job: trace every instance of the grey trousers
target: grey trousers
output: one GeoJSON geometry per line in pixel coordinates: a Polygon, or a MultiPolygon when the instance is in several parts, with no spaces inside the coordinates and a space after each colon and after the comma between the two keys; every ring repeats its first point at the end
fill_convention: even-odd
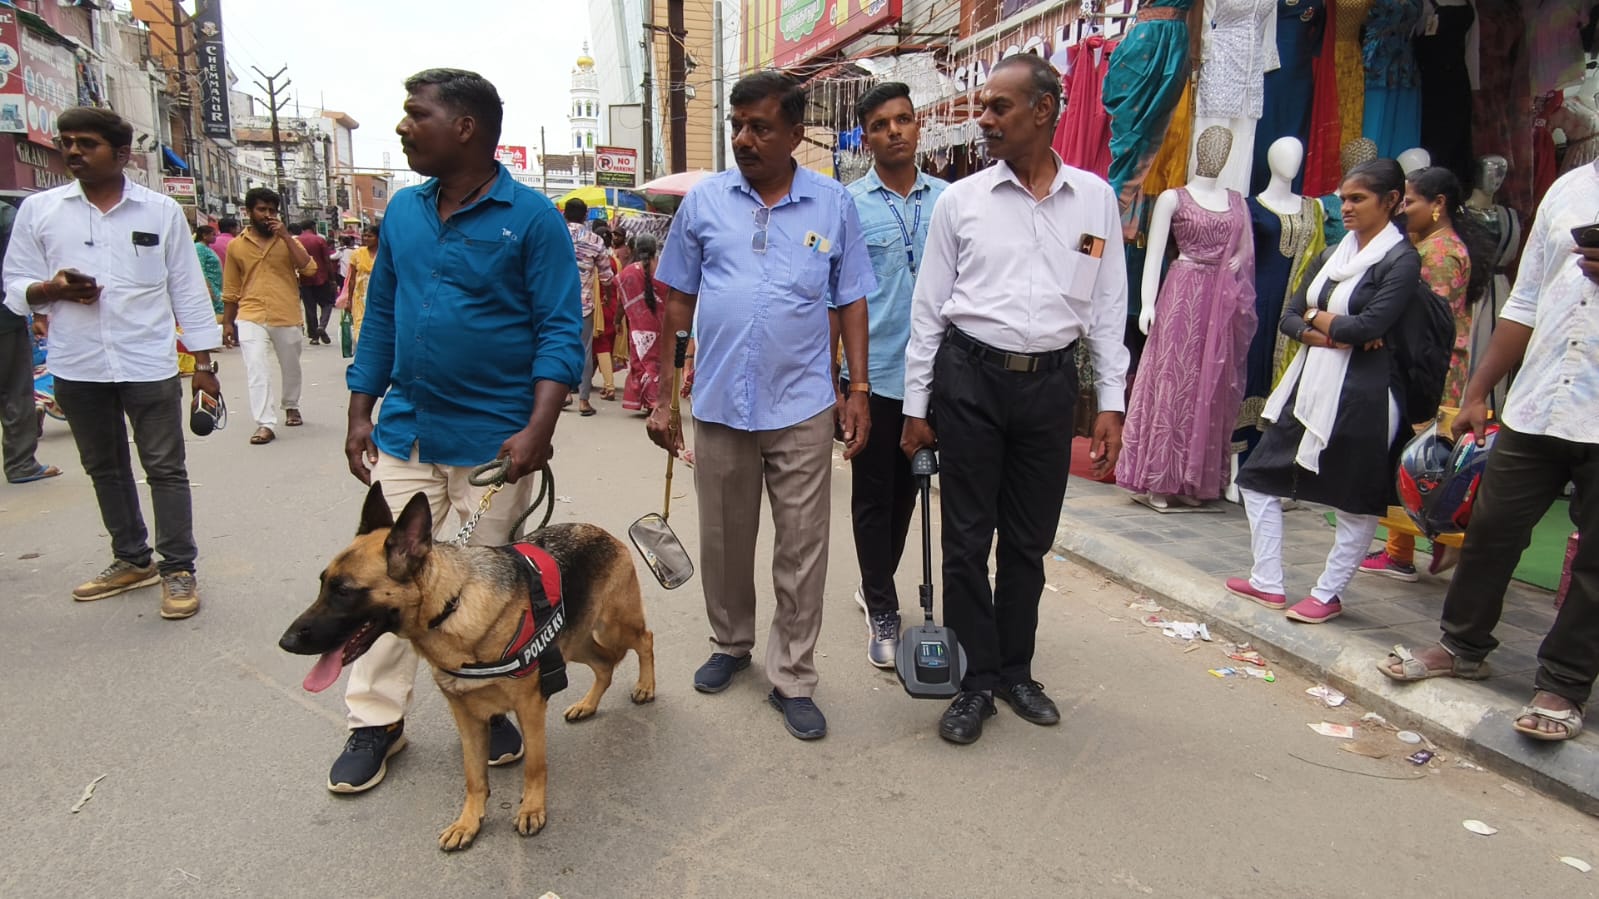
{"type": "Polygon", "coordinates": [[[180,377],[152,382],[75,382],[56,377],[56,399],[67,417],[83,468],[92,479],[104,525],[111,537],[114,557],[144,567],[153,558],[129,454],[127,423],[132,424],[133,440],[152,495],[156,530],[156,549],[162,557],[158,566],[162,575],[194,570],[197,552],[193,534],[191,494],[187,477],[184,438],[184,408],[180,377]]]}
{"type": "Polygon", "coordinates": [[[585,315],[582,320],[582,348],[584,356],[583,370],[578,391],[578,396],[581,402],[589,402],[592,389],[592,382],[597,366],[597,361],[592,351],[594,338],[594,324],[593,313],[585,315]]]}
{"type": "Polygon", "coordinates": [[[33,474],[40,467],[35,457],[39,436],[36,407],[34,402],[32,348],[29,331],[25,328],[0,333],[0,426],[3,430],[4,475],[9,480],[33,474]]]}
{"type": "Polygon", "coordinates": [[[832,443],[834,412],[832,407],[812,418],[784,429],[752,432],[701,421],[694,423],[695,481],[700,519],[700,570],[708,617],[718,651],[737,656],[749,655],[755,643],[755,556],[763,481],[771,504],[775,538],[772,572],[775,605],[766,653],[766,670],[770,683],[788,698],[812,696],[818,679],[813,653],[821,626],[828,553],[832,443]]]}

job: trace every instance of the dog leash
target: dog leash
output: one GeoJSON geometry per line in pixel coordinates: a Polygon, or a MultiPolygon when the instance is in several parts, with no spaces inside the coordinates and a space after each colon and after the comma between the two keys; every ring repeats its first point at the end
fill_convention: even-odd
{"type": "MultiPolygon", "coordinates": [[[[487,487],[478,505],[455,537],[447,541],[450,545],[465,546],[483,517],[491,506],[493,496],[506,486],[506,473],[508,466],[508,459],[501,457],[473,468],[467,479],[470,485],[477,487],[487,487]]],[[[552,518],[555,498],[553,471],[546,463],[537,473],[541,475],[539,488],[527,509],[514,521],[505,541],[515,543],[529,518],[540,505],[544,506],[543,516],[533,530],[537,530],[547,525],[552,518]]]]}

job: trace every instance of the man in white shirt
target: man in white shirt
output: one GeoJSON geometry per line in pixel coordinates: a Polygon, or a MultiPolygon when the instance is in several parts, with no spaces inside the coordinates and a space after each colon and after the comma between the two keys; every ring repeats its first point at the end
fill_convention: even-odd
{"type": "Polygon", "coordinates": [[[176,326],[196,360],[193,389],[221,396],[210,352],[223,342],[187,224],[176,202],[123,178],[133,137],[133,128],[110,110],[78,107],[60,114],[58,145],[76,182],[29,197],[19,210],[4,265],[6,307],[20,314],[29,310],[47,321],[56,399],[68,418],[84,469],[90,474],[115,559],[104,571],[72,592],[77,601],[97,600],[161,581],[163,587],[162,618],[185,618],[197,612],[200,600],[194,573],[196,555],[183,433],[184,413],[176,350],[176,326]],[[155,565],[128,453],[127,417],[132,424],[134,440],[153,500],[159,563],[155,565]]]}
{"type": "Polygon", "coordinates": [[[1086,339],[1097,374],[1098,408],[1092,452],[1099,471],[1112,470],[1120,450],[1127,352],[1122,342],[1127,306],[1127,283],[1116,200],[1108,184],[1089,173],[1065,165],[1049,148],[1062,97],[1059,78],[1044,59],[1024,52],[996,64],[981,94],[980,126],[995,166],[953,184],[938,200],[914,292],[910,341],[907,350],[902,449],[909,455],[936,442],[940,451],[945,624],[955,631],[969,660],[962,690],[940,720],[939,735],[954,743],[972,743],[981,736],[983,719],[994,714],[994,693],[1028,721],[1046,726],[1059,722],[1059,711],[1031,674],[1039,598],[1044,585],[1043,560],[1056,531],[1070,463],[1074,403],[1078,390],[1074,345],[1086,339]],[[996,531],[998,539],[996,582],[989,588],[987,560],[996,531]]]}
{"type": "Polygon", "coordinates": [[[1518,276],[1486,353],[1469,382],[1453,433],[1481,435],[1490,422],[1487,401],[1493,386],[1518,366],[1475,502],[1456,571],[1444,602],[1441,643],[1410,653],[1400,646],[1378,668],[1394,679],[1408,681],[1440,676],[1481,677],[1485,658],[1498,644],[1492,633],[1502,613],[1503,596],[1533,530],[1569,482],[1575,484],[1569,515],[1582,538],[1571,566],[1571,588],[1539,650],[1534,696],[1515,721],[1514,729],[1538,740],[1557,741],[1573,738],[1582,729],[1581,713],[1599,674],[1599,414],[1599,229],[1592,226],[1599,203],[1599,163],[1567,172],[1551,186],[1540,205],[1519,264],[1518,276]],[[1574,229],[1584,232],[1583,248],[1577,245],[1574,229]]]}

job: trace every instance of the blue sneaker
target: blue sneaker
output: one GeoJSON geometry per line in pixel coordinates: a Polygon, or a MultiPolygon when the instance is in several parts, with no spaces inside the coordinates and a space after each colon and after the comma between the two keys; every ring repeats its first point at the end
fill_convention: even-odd
{"type": "Polygon", "coordinates": [[[726,689],[730,684],[735,673],[750,667],[751,659],[749,655],[738,657],[723,653],[713,653],[709,658],[696,672],[694,678],[694,688],[701,693],[717,693],[726,689]]]}
{"type": "Polygon", "coordinates": [[[385,777],[387,760],[408,745],[404,736],[404,719],[391,725],[353,728],[342,752],[333,765],[328,776],[327,787],[331,792],[346,794],[363,792],[376,786],[385,777]]]}
{"type": "Polygon", "coordinates": [[[791,735],[802,740],[813,740],[825,737],[827,730],[826,718],[810,697],[787,698],[774,688],[769,694],[768,699],[771,705],[783,713],[785,726],[791,735]]]}
{"type": "Polygon", "coordinates": [[[512,763],[522,758],[524,754],[523,743],[519,732],[505,714],[491,716],[489,721],[490,735],[488,765],[493,766],[500,766],[512,763]]]}

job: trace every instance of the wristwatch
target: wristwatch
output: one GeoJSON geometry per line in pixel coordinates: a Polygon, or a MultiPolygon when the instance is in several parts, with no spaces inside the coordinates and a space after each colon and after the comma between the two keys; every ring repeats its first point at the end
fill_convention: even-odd
{"type": "Polygon", "coordinates": [[[194,370],[197,373],[202,372],[216,375],[220,370],[219,362],[214,360],[205,365],[196,364],[194,370]]]}
{"type": "Polygon", "coordinates": [[[870,393],[871,387],[869,382],[860,382],[852,381],[849,385],[848,393],[870,393]]]}
{"type": "Polygon", "coordinates": [[[1313,322],[1314,319],[1321,310],[1316,307],[1310,307],[1303,316],[1304,321],[1308,324],[1313,322]]]}

